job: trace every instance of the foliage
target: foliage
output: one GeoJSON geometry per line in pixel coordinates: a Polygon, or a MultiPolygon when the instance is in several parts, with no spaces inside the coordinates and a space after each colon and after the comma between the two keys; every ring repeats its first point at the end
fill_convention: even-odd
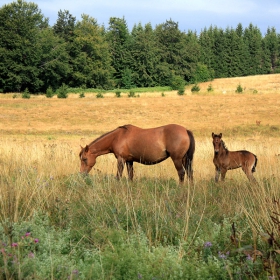
{"type": "Polygon", "coordinates": [[[26,99],[30,99],[30,94],[28,88],[26,88],[22,94],[22,98],[26,99]]]}
{"type": "Polygon", "coordinates": [[[212,84],[209,84],[207,88],[208,93],[209,92],[213,92],[214,90],[212,86],[212,84]]]}
{"type": "Polygon", "coordinates": [[[84,98],[85,96],[84,92],[81,92],[79,95],[80,98],[84,98]]]}
{"type": "Polygon", "coordinates": [[[136,97],[135,91],[131,90],[130,92],[129,90],[128,97],[136,97]]]}
{"type": "Polygon", "coordinates": [[[180,95],[184,95],[185,89],[186,88],[182,87],[180,89],[179,87],[177,94],[180,95]]]}
{"type": "Polygon", "coordinates": [[[79,22],[68,10],[59,10],[56,23],[51,27],[37,5],[23,0],[17,0],[0,8],[0,92],[21,92],[27,87],[31,93],[46,92],[49,86],[55,91],[64,83],[68,86],[76,88],[82,87],[107,90],[117,88],[131,89],[135,87],[141,88],[146,87],[171,86],[175,91],[182,87],[181,82],[186,84],[210,81],[216,78],[245,76],[280,72],[280,37],[275,28],[268,28],[266,33],[263,37],[258,27],[251,24],[245,28],[239,23],[236,28],[229,28],[223,29],[211,26],[198,33],[190,31],[186,32],[181,31],[178,23],[170,19],[153,27],[150,23],[143,26],[141,23],[134,25],[131,32],[128,28],[125,18],[111,17],[107,30],[103,25],[99,25],[95,19],[86,14],[82,14],[82,18],[79,22]]]}
{"type": "Polygon", "coordinates": [[[96,94],[96,98],[104,98],[104,97],[103,93],[99,92],[96,94]]]}
{"type": "Polygon", "coordinates": [[[115,92],[115,96],[119,98],[120,96],[121,98],[121,91],[118,90],[115,92]]]}
{"type": "Polygon", "coordinates": [[[57,91],[57,98],[67,98],[68,96],[67,89],[69,88],[63,83],[59,88],[57,91]]]}
{"type": "Polygon", "coordinates": [[[238,93],[242,93],[243,92],[243,88],[239,83],[238,85],[235,92],[238,93]]]}
{"type": "Polygon", "coordinates": [[[198,84],[195,84],[193,87],[192,85],[191,92],[199,92],[200,90],[200,88],[198,84]]]}
{"type": "Polygon", "coordinates": [[[54,94],[53,90],[51,86],[50,85],[47,89],[46,93],[46,97],[48,98],[52,98],[54,95],[54,94]]]}

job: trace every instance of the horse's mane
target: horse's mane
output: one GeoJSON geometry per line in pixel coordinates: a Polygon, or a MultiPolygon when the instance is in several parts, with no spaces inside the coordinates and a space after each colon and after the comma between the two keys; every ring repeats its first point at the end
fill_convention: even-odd
{"type": "Polygon", "coordinates": [[[110,134],[115,131],[119,129],[119,128],[124,129],[128,129],[128,127],[127,127],[128,125],[122,125],[124,126],[120,126],[115,129],[104,134],[100,136],[91,142],[88,146],[92,145],[93,144],[109,134],[110,134]]]}
{"type": "Polygon", "coordinates": [[[228,148],[226,146],[224,141],[222,140],[221,139],[221,143],[223,147],[226,151],[227,152],[228,152],[228,148]]]}

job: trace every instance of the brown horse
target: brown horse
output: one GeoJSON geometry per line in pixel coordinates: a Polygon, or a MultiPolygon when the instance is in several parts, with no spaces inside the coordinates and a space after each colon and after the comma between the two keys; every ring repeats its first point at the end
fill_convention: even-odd
{"type": "Polygon", "coordinates": [[[213,142],[214,150],[214,157],[213,162],[215,166],[216,173],[215,177],[215,181],[218,182],[221,173],[221,180],[224,181],[227,170],[235,169],[241,167],[244,172],[249,180],[249,181],[256,182],[255,177],[254,179],[253,174],[257,165],[257,156],[250,152],[245,150],[235,151],[229,151],[226,147],[224,142],[222,139],[222,132],[219,135],[212,133],[213,142]]]}
{"type": "Polygon", "coordinates": [[[113,152],[117,160],[117,180],[122,176],[124,165],[126,164],[129,179],[133,180],[133,162],[141,163],[146,165],[150,165],[159,163],[170,157],[172,159],[178,174],[180,183],[183,183],[186,170],[190,182],[193,180],[192,162],[195,149],[195,141],[192,132],[179,125],[173,124],[170,124],[156,128],[144,129],[131,125],[127,125],[121,126],[112,131],[108,132],[96,139],[84,148],[82,147],[79,155],[81,162],[80,172],[84,173],[88,173],[96,163],[96,157],[113,152]]]}

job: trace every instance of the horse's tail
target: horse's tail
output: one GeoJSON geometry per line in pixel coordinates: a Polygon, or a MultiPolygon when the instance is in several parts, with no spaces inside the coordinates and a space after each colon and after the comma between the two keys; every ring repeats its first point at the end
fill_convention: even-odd
{"type": "Polygon", "coordinates": [[[252,168],[252,172],[255,172],[256,170],[256,168],[258,160],[257,156],[253,154],[255,158],[255,160],[254,164],[252,168]]]}
{"type": "Polygon", "coordinates": [[[194,154],[195,150],[195,140],[192,132],[188,130],[187,131],[190,141],[190,145],[189,148],[187,152],[187,156],[190,161],[194,160],[193,159],[194,154]]]}
{"type": "Polygon", "coordinates": [[[195,150],[195,140],[192,132],[188,130],[187,131],[190,141],[190,143],[188,151],[186,152],[185,159],[185,168],[187,172],[188,176],[191,181],[193,180],[193,173],[192,166],[193,158],[195,150]]]}

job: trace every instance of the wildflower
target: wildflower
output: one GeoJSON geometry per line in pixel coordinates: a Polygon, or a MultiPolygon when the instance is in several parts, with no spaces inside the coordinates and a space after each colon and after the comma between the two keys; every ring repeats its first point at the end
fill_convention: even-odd
{"type": "Polygon", "coordinates": [[[26,232],[25,237],[27,237],[31,235],[31,233],[30,232],[26,232]]]}
{"type": "Polygon", "coordinates": [[[248,254],[246,258],[247,260],[252,261],[254,259],[248,254]]]}
{"type": "Polygon", "coordinates": [[[219,258],[224,259],[224,260],[227,259],[228,254],[229,256],[229,252],[230,251],[226,252],[226,254],[224,254],[219,251],[218,254],[219,258]]]}
{"type": "Polygon", "coordinates": [[[18,243],[12,243],[11,247],[12,246],[13,247],[17,247],[18,245],[18,243]]]}
{"type": "Polygon", "coordinates": [[[28,258],[34,258],[35,256],[33,252],[31,252],[28,254],[28,258]]]}
{"type": "Polygon", "coordinates": [[[36,237],[34,240],[35,243],[38,243],[39,241],[38,237],[37,239],[36,237]]]}
{"type": "Polygon", "coordinates": [[[209,242],[205,242],[204,244],[204,248],[208,248],[212,247],[212,243],[208,241],[209,242]]]}

